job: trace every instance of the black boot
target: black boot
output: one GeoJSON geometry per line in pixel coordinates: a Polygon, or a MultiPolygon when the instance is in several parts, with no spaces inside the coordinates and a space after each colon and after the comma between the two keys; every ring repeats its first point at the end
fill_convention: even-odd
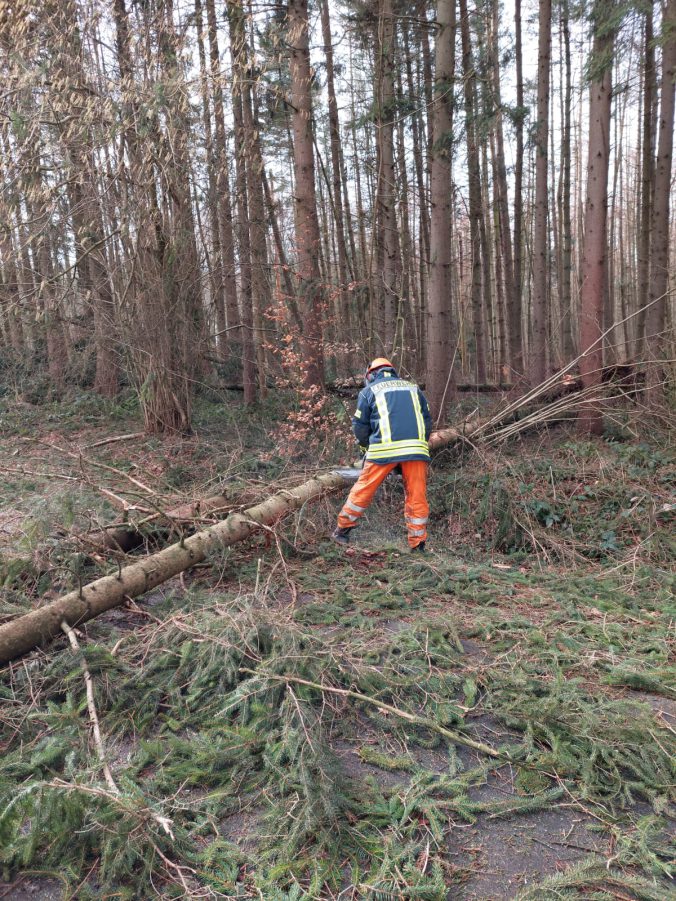
{"type": "Polygon", "coordinates": [[[424,555],[426,552],[426,543],[427,542],[423,541],[411,549],[411,553],[424,555]]]}
{"type": "Polygon", "coordinates": [[[336,543],[340,545],[345,546],[350,543],[350,533],[353,529],[349,527],[345,528],[337,527],[330,537],[336,543]]]}

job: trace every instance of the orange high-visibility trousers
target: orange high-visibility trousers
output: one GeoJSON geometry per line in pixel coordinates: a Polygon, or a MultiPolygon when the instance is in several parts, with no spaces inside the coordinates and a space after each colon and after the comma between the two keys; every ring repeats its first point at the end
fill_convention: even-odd
{"type": "Polygon", "coordinates": [[[427,525],[429,510],[426,494],[426,486],[428,463],[422,459],[398,463],[380,464],[365,462],[361,475],[351,490],[338,518],[338,527],[343,528],[351,528],[355,526],[372,501],[376,491],[386,477],[397,465],[401,465],[405,491],[405,516],[408,534],[408,544],[412,548],[427,540],[427,525]]]}

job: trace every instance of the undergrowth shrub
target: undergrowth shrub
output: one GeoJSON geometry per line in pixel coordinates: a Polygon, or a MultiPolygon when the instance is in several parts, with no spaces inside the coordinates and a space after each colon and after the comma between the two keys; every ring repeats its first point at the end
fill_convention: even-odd
{"type": "Polygon", "coordinates": [[[561,452],[569,452],[568,461],[556,457],[521,460],[508,457],[491,459],[489,468],[471,464],[450,473],[442,469],[431,478],[429,491],[433,518],[436,522],[445,519],[453,530],[461,525],[464,536],[479,535],[489,547],[507,554],[524,550],[544,555],[553,560],[595,560],[618,559],[639,552],[642,559],[666,563],[676,552],[669,499],[676,483],[676,458],[670,449],[642,444],[604,444],[604,452],[614,459],[599,465],[599,446],[577,442],[562,445],[561,452]]]}

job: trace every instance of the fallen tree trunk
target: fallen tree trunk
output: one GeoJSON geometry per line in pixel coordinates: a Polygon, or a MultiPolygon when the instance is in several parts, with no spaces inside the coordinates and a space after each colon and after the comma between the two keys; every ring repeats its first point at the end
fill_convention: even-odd
{"type": "MultiPolygon", "coordinates": [[[[226,519],[133,564],[120,569],[117,574],[104,577],[27,614],[17,617],[0,627],[0,665],[5,663],[43,644],[62,631],[62,622],[75,627],[123,603],[125,599],[139,596],[172,577],[204,560],[212,550],[244,540],[259,528],[268,526],[310,501],[345,487],[352,481],[348,470],[343,473],[336,471],[313,478],[294,489],[281,491],[266,501],[240,513],[232,513],[226,519]]],[[[432,451],[462,440],[490,441],[492,436],[497,436],[496,426],[522,416],[551,384],[545,383],[488,420],[470,417],[459,428],[449,428],[433,433],[429,443],[432,451]]],[[[551,405],[551,414],[559,418],[564,411],[564,405],[560,401],[551,405]]],[[[568,402],[573,407],[586,392],[576,392],[568,402]]],[[[537,425],[547,421],[546,407],[538,418],[537,425]]],[[[533,426],[527,416],[520,431],[533,426]]]]}
{"type": "Polygon", "coordinates": [[[227,512],[235,505],[223,494],[218,494],[199,500],[189,502],[165,512],[159,512],[148,517],[141,523],[125,523],[102,529],[86,534],[80,534],[75,537],[93,547],[127,553],[141,545],[144,539],[141,527],[148,524],[166,523],[170,525],[194,520],[208,514],[222,514],[227,512]]]}
{"type": "MultiPolygon", "coordinates": [[[[194,520],[207,514],[223,514],[233,506],[231,501],[221,493],[208,498],[188,503],[163,513],[159,512],[138,524],[127,523],[101,529],[95,532],[78,536],[80,540],[94,547],[127,553],[141,545],[145,537],[138,527],[150,523],[166,523],[170,525],[194,520]]],[[[429,443],[430,449],[435,450],[480,433],[486,427],[491,427],[498,423],[504,424],[524,416],[541,406],[543,402],[550,404],[563,396],[574,394],[580,380],[566,379],[558,383],[555,376],[544,385],[546,392],[533,391],[533,398],[526,408],[518,399],[503,412],[480,419],[469,417],[456,427],[450,427],[433,433],[429,443]]],[[[464,386],[468,390],[506,390],[510,386],[464,386]]],[[[342,385],[327,386],[337,394],[345,390],[342,385]]]]}
{"type": "Polygon", "coordinates": [[[0,665],[44,644],[62,631],[62,623],[66,622],[71,627],[79,625],[123,603],[126,599],[139,596],[172,577],[204,560],[213,550],[236,543],[248,537],[262,526],[269,526],[285,515],[300,508],[307,502],[345,487],[347,482],[341,474],[333,472],[313,478],[294,489],[282,491],[260,504],[242,512],[232,514],[226,519],[131,565],[121,568],[118,573],[101,578],[38,609],[9,621],[0,627],[0,665]]]}
{"type": "MultiPolygon", "coordinates": [[[[266,501],[245,511],[229,515],[226,519],[137,562],[120,569],[117,574],[103,577],[36,610],[16,618],[0,627],[0,665],[42,645],[61,632],[64,620],[71,627],[81,624],[123,603],[126,599],[139,596],[172,577],[204,560],[212,549],[233,544],[245,539],[262,526],[268,526],[309,501],[348,486],[350,480],[338,471],[314,477],[295,489],[281,491],[266,501]]],[[[430,439],[430,448],[435,449],[471,436],[483,428],[485,420],[465,421],[460,428],[449,428],[433,434],[430,439]]],[[[215,512],[225,500],[221,495],[200,502],[200,512],[215,512]]],[[[173,512],[171,518],[183,511],[194,511],[196,504],[190,504],[173,512]]]]}

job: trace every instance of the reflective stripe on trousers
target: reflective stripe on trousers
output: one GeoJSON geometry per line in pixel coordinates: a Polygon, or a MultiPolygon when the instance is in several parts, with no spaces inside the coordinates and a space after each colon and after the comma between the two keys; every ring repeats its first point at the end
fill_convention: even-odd
{"type": "Polygon", "coordinates": [[[426,495],[426,485],[428,465],[426,461],[415,460],[381,465],[367,461],[358,480],[351,490],[338,518],[338,525],[341,529],[354,527],[361,516],[370,504],[378,488],[387,476],[397,465],[401,466],[405,490],[405,516],[408,533],[408,542],[411,547],[415,547],[427,539],[426,527],[429,511],[426,495]]]}

